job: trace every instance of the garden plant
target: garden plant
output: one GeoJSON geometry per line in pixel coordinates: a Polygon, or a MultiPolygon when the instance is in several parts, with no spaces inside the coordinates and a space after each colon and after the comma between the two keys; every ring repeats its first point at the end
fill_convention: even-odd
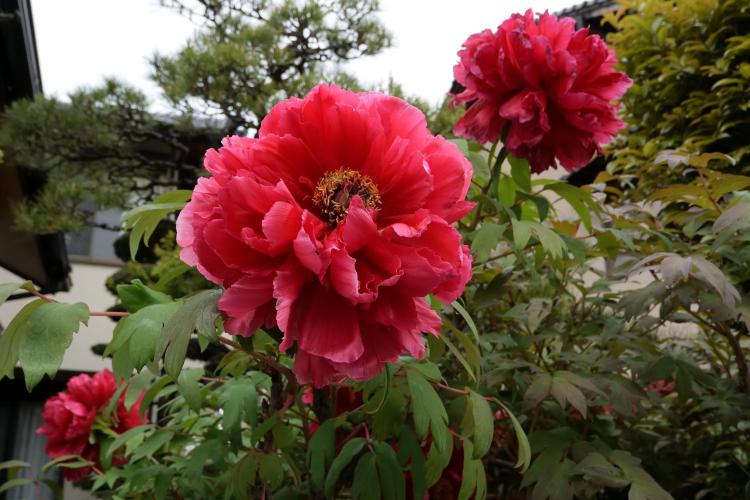
{"type": "MultiPolygon", "coordinates": [[[[147,279],[112,284],[122,310],[90,311],[88,305],[57,302],[30,283],[0,284],[0,302],[21,288],[35,295],[0,335],[0,376],[13,378],[19,365],[28,390],[56,371],[77,330],[94,315],[118,320],[103,355],[111,359],[111,370],[71,378],[65,391],[47,400],[43,415],[50,466],[101,498],[308,498],[403,499],[744,498],[750,495],[750,289],[750,177],[743,176],[747,143],[688,140],[692,125],[675,134],[665,120],[682,122],[686,107],[643,65],[636,44],[644,29],[675,52],[701,43],[724,52],[731,73],[742,56],[750,63],[750,43],[736,41],[739,18],[748,29],[748,7],[736,0],[701,0],[702,15],[725,27],[726,39],[693,41],[683,25],[694,1],[628,0],[610,20],[620,26],[610,45],[570,19],[529,11],[511,16],[496,28],[471,35],[458,51],[452,105],[458,118],[449,138],[431,133],[424,112],[399,97],[321,82],[262,111],[237,109],[259,120],[257,134],[231,135],[205,154],[204,169],[193,190],[169,190],[124,214],[131,255],[136,257],[165,217],[176,221],[176,248],[165,238],[162,268],[147,279]],[[576,188],[559,175],[585,167],[599,153],[612,160],[591,185],[576,188]],[[190,346],[212,355],[185,365],[190,346]],[[661,24],[641,25],[639,11],[659,18],[661,24]],[[658,17],[665,4],[673,5],[673,16],[658,17]],[[178,286],[190,272],[191,286],[178,286]]],[[[0,489],[47,480],[23,474],[24,463],[0,463],[9,478],[0,489]]],[[[747,84],[747,75],[713,84],[732,111],[746,105],[725,94],[747,84]]],[[[726,118],[710,115],[700,133],[726,118]]]]}

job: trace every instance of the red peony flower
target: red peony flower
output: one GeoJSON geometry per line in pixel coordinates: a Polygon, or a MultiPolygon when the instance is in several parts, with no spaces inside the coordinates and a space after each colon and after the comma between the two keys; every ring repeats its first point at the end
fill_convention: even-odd
{"type": "Polygon", "coordinates": [[[277,326],[284,334],[281,351],[297,345],[294,370],[301,381],[323,387],[338,373],[357,379],[369,379],[405,351],[418,358],[424,355],[423,331],[437,335],[442,321],[423,299],[428,293],[448,302],[460,295],[471,274],[470,253],[451,224],[467,213],[473,205],[464,200],[471,180],[471,166],[454,145],[429,133],[422,113],[402,100],[375,93],[353,93],[331,85],[319,85],[303,99],[291,98],[275,106],[263,121],[258,138],[228,137],[220,150],[208,150],[204,164],[213,177],[200,179],[190,202],[180,215],[176,227],[183,260],[226,289],[219,303],[228,333],[249,336],[258,328],[277,326]]]}
{"type": "Polygon", "coordinates": [[[555,157],[569,172],[587,164],[602,144],[606,144],[625,125],[616,116],[616,107],[612,101],[621,97],[632,83],[626,74],[614,70],[616,55],[598,35],[589,35],[587,27],[576,31],[574,18],[561,18],[544,12],[536,22],[533,11],[529,10],[523,15],[515,14],[499,26],[496,32],[488,30],[469,36],[459,53],[460,61],[454,66],[454,78],[466,89],[453,96],[453,104],[469,104],[468,110],[456,125],[454,131],[458,135],[484,143],[497,141],[508,123],[510,128],[504,145],[512,155],[528,159],[535,173],[555,166],[555,157]]]}
{"type": "MultiPolygon", "coordinates": [[[[107,406],[117,389],[112,371],[104,370],[92,376],[81,374],[70,379],[67,384],[67,389],[52,397],[46,401],[42,415],[44,423],[36,432],[47,437],[45,451],[51,459],[70,454],[76,454],[99,465],[99,444],[90,440],[92,428],[101,410],[107,406]]],[[[123,392],[108,423],[113,431],[119,434],[146,423],[140,416],[140,398],[129,410],[125,409],[123,392]]],[[[65,478],[72,481],[83,479],[93,471],[91,467],[76,469],[64,469],[65,478]]]]}

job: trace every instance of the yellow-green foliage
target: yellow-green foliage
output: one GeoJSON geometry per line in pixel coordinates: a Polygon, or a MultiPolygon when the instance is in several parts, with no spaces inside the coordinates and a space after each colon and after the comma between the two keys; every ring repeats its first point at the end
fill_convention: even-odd
{"type": "Polygon", "coordinates": [[[676,149],[694,153],[718,151],[729,154],[738,161],[733,171],[747,173],[750,169],[750,7],[748,0],[620,0],[620,8],[605,19],[617,29],[607,40],[617,53],[622,68],[634,80],[634,84],[623,100],[623,114],[630,127],[616,146],[613,160],[608,167],[611,172],[620,174],[637,186],[631,193],[639,197],[669,183],[683,181],[683,168],[666,170],[663,166],[649,168],[645,161],[664,149],[676,149]]]}

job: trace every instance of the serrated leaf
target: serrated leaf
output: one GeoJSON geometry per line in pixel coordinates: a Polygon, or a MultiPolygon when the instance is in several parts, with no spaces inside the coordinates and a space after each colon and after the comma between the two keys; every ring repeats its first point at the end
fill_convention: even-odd
{"type": "Polygon", "coordinates": [[[539,241],[542,247],[551,257],[556,259],[561,258],[565,255],[567,249],[564,240],[556,233],[543,225],[534,223],[532,226],[532,230],[539,241]]]}
{"type": "Polygon", "coordinates": [[[135,369],[139,370],[154,358],[156,344],[165,325],[180,307],[180,303],[172,303],[149,305],[138,310],[134,313],[118,321],[112,340],[105,350],[104,355],[106,356],[116,352],[121,349],[128,349],[130,361],[135,369]]]}
{"type": "Polygon", "coordinates": [[[550,388],[550,393],[560,405],[564,409],[569,402],[585,419],[587,415],[587,405],[585,396],[580,389],[566,380],[556,375],[552,377],[552,382],[550,388]]]}
{"type": "Polygon", "coordinates": [[[254,383],[246,379],[230,379],[222,386],[219,401],[223,410],[222,419],[222,426],[234,439],[239,440],[240,423],[243,419],[243,414],[246,421],[255,422],[257,411],[258,397],[254,383]]]}
{"type": "Polygon", "coordinates": [[[81,323],[87,324],[89,317],[89,309],[85,304],[44,303],[34,308],[25,324],[19,343],[19,360],[24,373],[27,390],[31,391],[41,380],[46,373],[52,379],[61,365],[65,351],[71,345],[74,333],[78,331],[81,323]]]}
{"type": "Polygon", "coordinates": [[[513,239],[516,250],[520,250],[526,247],[531,236],[531,223],[527,221],[523,221],[515,219],[512,220],[513,239]]]}
{"type": "Polygon", "coordinates": [[[216,329],[215,323],[219,316],[217,308],[217,303],[222,291],[216,290],[206,290],[199,292],[187,299],[165,325],[159,338],[155,352],[155,361],[164,356],[165,371],[174,378],[178,377],[183,365],[190,337],[194,331],[202,332],[207,335],[216,329]]]}
{"type": "Polygon", "coordinates": [[[504,224],[498,224],[486,222],[477,230],[472,239],[471,248],[472,251],[480,262],[487,260],[490,254],[498,245],[503,233],[507,226],[504,224]]]}

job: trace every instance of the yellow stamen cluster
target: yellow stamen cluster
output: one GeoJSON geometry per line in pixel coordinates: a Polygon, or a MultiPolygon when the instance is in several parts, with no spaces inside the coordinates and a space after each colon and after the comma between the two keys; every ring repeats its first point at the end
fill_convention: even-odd
{"type": "Polygon", "coordinates": [[[370,177],[353,170],[341,168],[335,171],[326,172],[320,179],[314,189],[312,198],[313,202],[332,225],[336,225],[342,221],[346,215],[352,198],[356,195],[360,197],[364,205],[369,208],[378,209],[381,205],[381,200],[377,187],[370,177]]]}

